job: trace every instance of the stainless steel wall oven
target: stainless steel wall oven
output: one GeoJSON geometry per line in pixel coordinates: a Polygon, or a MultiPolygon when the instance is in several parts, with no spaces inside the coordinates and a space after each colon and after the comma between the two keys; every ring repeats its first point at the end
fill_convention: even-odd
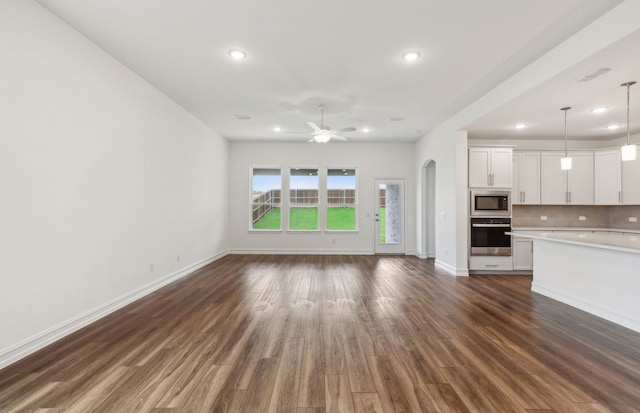
{"type": "Polygon", "coordinates": [[[471,237],[471,256],[511,256],[511,236],[504,234],[511,231],[511,218],[494,217],[472,218],[470,231],[471,237]]]}

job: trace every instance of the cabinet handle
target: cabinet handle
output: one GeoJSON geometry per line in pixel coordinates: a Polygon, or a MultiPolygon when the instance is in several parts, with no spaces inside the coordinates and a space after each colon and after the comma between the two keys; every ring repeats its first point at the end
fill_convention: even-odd
{"type": "Polygon", "coordinates": [[[573,202],[572,201],[572,197],[571,194],[573,193],[569,192],[568,193],[569,199],[569,203],[573,202]]]}
{"type": "Polygon", "coordinates": [[[496,264],[486,264],[485,267],[498,267],[498,265],[496,264]]]}
{"type": "Polygon", "coordinates": [[[619,197],[618,196],[619,200],[619,201],[617,202],[622,203],[621,195],[621,191],[619,189],[618,193],[619,197]]]}
{"type": "Polygon", "coordinates": [[[487,177],[487,185],[490,186],[491,186],[491,174],[488,174],[487,177]]]}
{"type": "Polygon", "coordinates": [[[522,191],[522,201],[523,203],[526,202],[526,195],[525,191],[522,191]]]}

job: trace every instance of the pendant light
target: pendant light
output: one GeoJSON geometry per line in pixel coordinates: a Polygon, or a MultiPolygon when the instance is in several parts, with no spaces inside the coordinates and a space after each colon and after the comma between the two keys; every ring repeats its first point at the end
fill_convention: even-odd
{"type": "Polygon", "coordinates": [[[629,122],[630,114],[629,116],[630,96],[630,87],[636,83],[635,81],[624,83],[620,85],[627,88],[627,144],[621,147],[621,157],[622,161],[631,161],[636,159],[636,145],[630,144],[630,127],[629,122]]]}
{"type": "Polygon", "coordinates": [[[564,112],[564,142],[565,156],[561,160],[561,170],[572,170],[572,158],[568,156],[567,147],[567,111],[571,109],[571,107],[564,107],[560,109],[564,112]]]}

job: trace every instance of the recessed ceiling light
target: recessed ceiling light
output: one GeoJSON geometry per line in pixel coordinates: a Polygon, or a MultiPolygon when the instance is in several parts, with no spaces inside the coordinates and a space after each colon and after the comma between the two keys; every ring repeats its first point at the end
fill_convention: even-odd
{"type": "Polygon", "coordinates": [[[367,133],[371,132],[370,131],[370,129],[365,127],[365,128],[362,129],[362,132],[367,133]]]}
{"type": "Polygon", "coordinates": [[[241,120],[249,120],[252,118],[248,115],[244,114],[235,114],[236,119],[241,120]]]}
{"type": "Polygon", "coordinates": [[[241,60],[247,57],[247,56],[246,52],[240,50],[235,49],[229,50],[229,56],[235,60],[241,60]]]}
{"type": "Polygon", "coordinates": [[[618,124],[612,124],[607,126],[606,125],[606,129],[611,130],[615,130],[620,128],[622,126],[618,124]]]}
{"type": "Polygon", "coordinates": [[[278,126],[277,126],[272,129],[276,132],[280,132],[281,130],[282,129],[278,126]]]}
{"type": "Polygon", "coordinates": [[[596,107],[591,110],[592,113],[602,113],[608,110],[608,107],[596,107]]]}
{"type": "Polygon", "coordinates": [[[408,62],[411,62],[416,60],[420,57],[420,53],[415,51],[409,51],[411,52],[407,52],[402,55],[402,59],[408,62]]]}
{"type": "Polygon", "coordinates": [[[513,125],[513,128],[518,129],[523,129],[527,127],[527,124],[523,123],[520,123],[513,125]]]}

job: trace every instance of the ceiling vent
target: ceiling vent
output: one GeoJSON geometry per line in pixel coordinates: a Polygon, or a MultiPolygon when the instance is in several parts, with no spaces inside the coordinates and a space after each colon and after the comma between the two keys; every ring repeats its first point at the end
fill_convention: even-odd
{"type": "Polygon", "coordinates": [[[576,82],[588,82],[594,79],[611,71],[611,68],[605,68],[599,68],[587,73],[576,80],[576,82]]]}

